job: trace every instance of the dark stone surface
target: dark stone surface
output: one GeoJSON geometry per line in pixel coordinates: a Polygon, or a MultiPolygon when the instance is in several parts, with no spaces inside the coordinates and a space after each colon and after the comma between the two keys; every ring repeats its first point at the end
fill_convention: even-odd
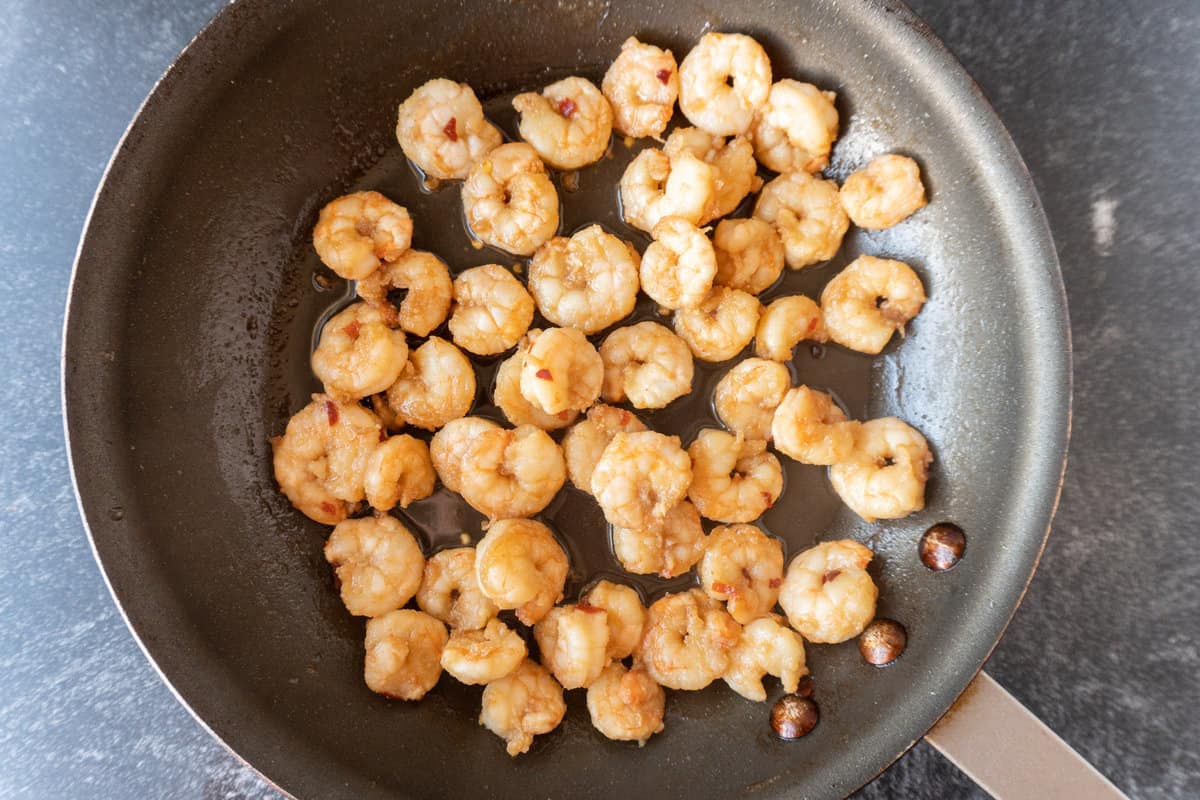
{"type": "MultiPolygon", "coordinates": [[[[1199,316],[1192,311],[1200,285],[1197,211],[1200,206],[1200,8],[1193,2],[954,3],[926,0],[913,5],[977,78],[1014,135],[1041,192],[1060,251],[1071,306],[1076,356],[1075,430],[1063,501],[1042,566],[988,670],[1134,798],[1200,797],[1200,681],[1200,558],[1200,470],[1191,449],[1200,438],[1199,316]]],[[[103,4],[15,0],[0,18],[0,186],[0,250],[7,287],[0,316],[1,396],[7,412],[0,421],[0,525],[6,550],[0,566],[0,797],[276,797],[273,790],[208,736],[173,699],[124,627],[92,558],[75,509],[62,441],[57,370],[61,318],[73,252],[91,195],[118,136],[161,71],[221,3],[124,0],[103,4]]],[[[860,794],[864,797],[983,797],[969,780],[922,743],[860,794]]]]}

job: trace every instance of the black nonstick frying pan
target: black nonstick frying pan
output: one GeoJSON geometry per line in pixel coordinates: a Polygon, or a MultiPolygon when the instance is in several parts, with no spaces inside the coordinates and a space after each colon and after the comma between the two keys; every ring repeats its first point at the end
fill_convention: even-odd
{"type": "MultiPolygon", "coordinates": [[[[64,343],[65,408],[76,486],[99,561],[133,630],[164,677],[206,726],[275,784],[298,797],[822,797],[846,794],[876,775],[929,728],[979,670],[1013,613],[1036,565],[1058,495],[1069,426],[1070,360],[1065,300],[1051,239],[1029,176],[1001,123],[957,62],[904,6],[888,2],[651,3],[556,0],[529,2],[347,2],[242,0],[225,8],[185,51],[149,97],[115,155],[94,205],[78,255],[64,343]],[[455,184],[426,192],[394,142],[395,108],[417,84],[440,75],[471,83],[498,124],[515,133],[505,96],[574,73],[597,80],[629,34],[671,48],[680,58],[706,30],[747,32],[765,44],[777,77],[796,77],[837,91],[843,127],[831,172],[839,178],[877,153],[898,150],[920,160],[931,205],[890,232],[853,232],[834,262],[787,275],[766,297],[798,291],[812,294],[859,252],[903,258],[920,272],[931,300],[904,338],[873,359],[833,347],[796,353],[796,380],[831,390],[858,419],[896,413],[926,433],[935,455],[926,511],[900,521],[864,524],[836,500],[822,469],[788,463],[786,496],[762,521],[794,553],[820,538],[852,536],[873,546],[881,614],[906,624],[910,644],[900,660],[882,670],[864,663],[854,643],[808,648],[822,721],[805,739],[785,743],[770,733],[769,705],[747,702],[718,683],[700,693],[670,693],[665,730],[643,748],[604,740],[589,724],[581,692],[570,692],[565,723],[516,760],[477,722],[480,692],[447,679],[419,705],[372,696],[361,681],[363,622],[345,614],[320,551],[328,530],[295,512],[274,487],[268,442],[317,387],[308,367],[309,344],[317,321],[349,296],[313,254],[309,235],[320,205],[349,189],[376,188],[411,209],[417,246],[437,252],[455,269],[516,259],[468,245],[455,184]],[[965,557],[952,571],[933,573],[919,561],[917,540],[927,526],[954,521],[968,534],[965,557]]],[[[567,597],[589,572],[616,572],[599,512],[588,498],[567,488],[543,517],[566,543],[574,565],[567,597]]],[[[562,191],[564,232],[596,221],[643,247],[646,239],[619,221],[613,184],[633,152],[617,140],[610,159],[580,173],[577,191],[562,191]]],[[[479,518],[443,491],[403,515],[430,548],[479,532],[479,518]]],[[[708,398],[721,368],[699,370],[694,394],[647,421],[688,437],[713,420],[708,398]]],[[[491,414],[487,390],[493,363],[480,362],[480,413],[491,414]]],[[[648,599],[667,585],[642,580],[648,599]]]]}

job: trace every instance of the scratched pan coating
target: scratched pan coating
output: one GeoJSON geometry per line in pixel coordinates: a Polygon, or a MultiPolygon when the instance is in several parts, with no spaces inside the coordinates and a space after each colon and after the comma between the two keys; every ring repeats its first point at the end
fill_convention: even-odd
{"type": "MultiPolygon", "coordinates": [[[[217,736],[279,787],[299,797],[490,797],[839,796],[869,780],[926,731],[973,677],[1003,631],[1036,564],[1056,501],[1069,427],[1070,361],[1065,304],[1051,240],[1030,179],[1004,129],[967,75],[912,13],[898,4],[545,2],[486,3],[301,2],[238,2],[224,9],[183,53],[148,99],[113,158],[84,234],[71,293],[64,347],[65,410],[78,495],[99,561],[133,631],[179,697],[217,736]],[[936,454],[925,511],[904,520],[865,525],[837,501],[822,469],[787,463],[787,489],[762,522],[793,554],[820,538],[853,536],[875,547],[881,613],[908,626],[909,648],[896,664],[880,670],[863,663],[854,642],[808,648],[823,719],[806,739],[788,744],[770,735],[769,705],[746,702],[719,683],[700,693],[670,693],[665,731],[642,748],[603,739],[589,724],[581,692],[570,692],[564,724],[515,761],[477,721],[480,691],[447,679],[419,705],[391,702],[370,694],[361,679],[363,622],[345,614],[320,551],[327,530],[295,513],[273,485],[268,441],[317,388],[307,364],[308,343],[321,316],[346,301],[348,286],[329,277],[311,251],[310,232],[320,205],[348,189],[377,188],[411,209],[416,223],[415,246],[436,251],[457,271],[477,264],[518,260],[469,245],[454,183],[426,193],[394,142],[395,105],[425,79],[444,75],[472,83],[509,136],[515,131],[505,96],[575,72],[597,79],[631,33],[682,54],[706,30],[746,31],[765,44],[777,77],[796,77],[836,91],[843,124],[831,172],[840,178],[878,152],[901,151],[921,161],[932,204],[891,232],[853,232],[833,262],[788,275],[765,295],[813,293],[859,252],[902,258],[921,274],[931,299],[904,339],[873,359],[829,346],[820,358],[800,347],[793,364],[794,379],[831,390],[855,417],[901,415],[926,433],[936,454]],[[964,526],[970,542],[963,562],[937,575],[921,566],[915,541],[926,526],[946,519],[964,526]]],[[[618,573],[599,511],[587,497],[567,488],[543,516],[572,555],[571,593],[592,573],[618,573]]],[[[617,141],[609,159],[580,173],[577,191],[561,191],[566,233],[594,221],[643,247],[647,239],[620,222],[613,185],[633,152],[617,141]]],[[[403,515],[431,549],[479,533],[479,517],[443,491],[403,515]]],[[[646,420],[687,439],[713,420],[710,388],[728,365],[702,366],[692,395],[646,420]]],[[[479,413],[494,414],[487,391],[495,361],[479,361],[479,413]]],[[[638,580],[648,598],[665,589],[659,580],[638,580]]]]}

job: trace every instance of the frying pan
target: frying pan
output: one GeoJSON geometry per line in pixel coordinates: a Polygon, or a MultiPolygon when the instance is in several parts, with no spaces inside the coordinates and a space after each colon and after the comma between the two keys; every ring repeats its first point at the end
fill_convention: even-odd
{"type": "MultiPolygon", "coordinates": [[[[979,670],[1017,606],[1039,556],[1058,495],[1069,425],[1069,347],[1064,295],[1052,243],[1034,189],[1012,142],[974,84],[923,24],[900,4],[573,2],[242,2],[223,9],[158,83],[120,144],[96,198],[78,255],[64,340],[64,408],[78,495],[98,559],[129,624],[164,678],[205,726],[279,787],[299,797],[628,796],[837,796],[866,783],[930,728],[979,670]],[[581,692],[569,692],[566,721],[516,761],[477,722],[480,692],[447,679],[420,704],[395,703],[370,694],[361,679],[363,622],[345,614],[320,551],[327,530],[292,510],[272,482],[268,442],[317,387],[308,367],[308,347],[318,321],[349,296],[311,251],[310,232],[320,205],[346,190],[376,188],[409,208],[416,222],[415,246],[439,253],[454,269],[514,258],[471,247],[462,226],[456,185],[425,192],[393,140],[395,106],[422,81],[442,75],[472,83],[499,124],[514,132],[505,96],[575,72],[597,79],[631,33],[682,54],[705,30],[746,31],[765,45],[776,73],[835,89],[844,126],[831,171],[838,178],[881,151],[907,152],[921,162],[932,204],[890,232],[853,232],[834,262],[787,275],[766,297],[799,291],[811,294],[861,252],[903,258],[921,273],[931,299],[908,333],[875,359],[839,349],[797,352],[795,380],[831,390],[855,418],[901,415],[927,434],[935,454],[926,510],[904,520],[865,524],[836,501],[822,469],[788,463],[786,497],[762,519],[792,554],[821,538],[852,536],[873,546],[881,615],[904,622],[910,634],[905,655],[884,670],[866,665],[853,643],[809,648],[822,722],[802,741],[781,742],[768,729],[769,705],[746,702],[719,684],[699,693],[670,693],[665,731],[642,748],[605,740],[589,726],[581,692]],[[950,572],[932,573],[917,559],[919,533],[940,521],[954,521],[968,533],[966,557],[950,572]]],[[[567,545],[573,566],[567,597],[593,572],[616,572],[599,512],[586,497],[568,488],[542,517],[567,545]]],[[[617,140],[611,158],[579,174],[578,192],[562,191],[564,232],[597,221],[642,247],[646,239],[620,222],[612,186],[633,151],[617,140]]],[[[479,518],[443,491],[402,515],[431,549],[479,531],[479,518]]],[[[708,393],[722,370],[705,367],[690,398],[647,420],[686,437],[713,422],[708,393]]],[[[486,386],[494,363],[480,362],[479,413],[492,414],[486,386]]],[[[672,586],[642,580],[647,599],[672,586]]]]}

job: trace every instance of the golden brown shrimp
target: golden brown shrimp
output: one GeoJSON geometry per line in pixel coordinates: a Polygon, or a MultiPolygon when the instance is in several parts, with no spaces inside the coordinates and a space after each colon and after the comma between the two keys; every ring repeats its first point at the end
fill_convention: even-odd
{"type": "Polygon", "coordinates": [[[745,440],[742,435],[709,428],[702,430],[688,450],[692,463],[692,481],[687,495],[703,517],[726,523],[744,523],[755,520],[774,504],[783,490],[782,469],[777,458],[766,450],[766,442],[745,440]]]}
{"type": "Polygon", "coordinates": [[[839,249],[849,225],[849,220],[841,204],[836,184],[801,171],[782,174],[765,185],[754,208],[753,216],[771,223],[776,229],[784,245],[786,265],[794,270],[833,258],[839,249]]]}
{"type": "Polygon", "coordinates": [[[431,337],[412,353],[400,377],[387,391],[388,404],[400,420],[409,425],[429,430],[436,430],[452,420],[466,416],[475,400],[476,384],[474,369],[465,355],[454,345],[439,337],[431,337]]]}
{"type": "Polygon", "coordinates": [[[531,146],[522,142],[500,145],[472,166],[462,189],[462,200],[468,225],[472,233],[484,243],[516,255],[530,255],[555,234],[559,223],[559,198],[543,163],[531,146]]]}
{"type": "Polygon", "coordinates": [[[785,264],[784,246],[773,226],[760,219],[721,219],[714,232],[713,243],[717,263],[716,284],[744,291],[756,295],[773,285],[781,275],[785,264]]]}
{"type": "Polygon", "coordinates": [[[863,255],[852,262],[827,284],[821,295],[821,305],[828,334],[833,341],[854,350],[870,354],[878,354],[897,331],[903,336],[906,324],[916,316],[926,301],[923,285],[913,269],[903,262],[863,255]]]}
{"type": "Polygon", "coordinates": [[[480,589],[476,575],[475,566],[476,551],[474,547],[456,547],[437,552],[426,560],[423,578],[415,596],[420,609],[450,626],[453,630],[476,630],[482,628],[498,614],[499,609],[480,589]]]}
{"type": "Polygon", "coordinates": [[[574,170],[596,162],[603,157],[610,143],[613,118],[613,112],[608,100],[594,84],[582,77],[569,77],[546,86],[541,93],[521,93],[511,103],[520,116],[518,128],[520,134],[547,164],[559,170],[574,170]]]}
{"type": "Polygon", "coordinates": [[[874,617],[878,591],[866,568],[874,554],[869,548],[852,540],[840,540],[821,543],[797,555],[789,565],[779,595],[779,602],[792,626],[808,641],[816,643],[839,643],[858,635],[874,617]]]}
{"type": "Polygon", "coordinates": [[[449,322],[449,329],[456,345],[476,355],[494,355],[509,349],[517,344],[532,322],[535,307],[533,299],[523,284],[504,267],[494,264],[489,264],[464,270],[454,279],[454,306],[449,322]]]}
{"type": "Polygon", "coordinates": [[[847,459],[830,467],[830,481],[837,494],[854,512],[867,521],[901,518],[924,508],[925,490],[929,467],[933,459],[927,442],[922,434],[903,421],[893,417],[868,420],[859,426],[855,433],[853,450],[847,459]]]}
{"type": "Polygon", "coordinates": [[[466,177],[471,166],[502,143],[502,133],[485,118],[482,107],[470,86],[442,78],[429,81],[416,89],[399,107],[396,135],[404,154],[428,176],[438,179],[461,179],[466,177]]]}
{"type": "Polygon", "coordinates": [[[517,669],[527,656],[527,647],[523,639],[500,620],[492,618],[482,630],[453,630],[441,654],[441,667],[454,678],[467,685],[487,684],[505,677],[517,669]]]}
{"type": "Polygon", "coordinates": [[[548,414],[556,414],[566,411],[583,411],[590,407],[600,395],[604,377],[604,363],[596,349],[581,331],[573,328],[549,328],[545,330],[530,330],[526,337],[526,344],[522,349],[523,357],[520,379],[521,394],[533,405],[548,414]]]}
{"type": "Polygon", "coordinates": [[[546,669],[527,657],[512,673],[488,684],[483,692],[480,724],[505,740],[507,753],[513,757],[529,751],[534,735],[548,733],[559,725],[566,711],[562,688],[546,669]]]}
{"type": "Polygon", "coordinates": [[[596,224],[569,237],[555,237],[538,249],[529,264],[529,288],[543,316],[556,325],[576,328],[586,334],[595,333],[623,319],[634,311],[639,285],[640,256],[632,245],[606,232],[596,224]]]}
{"type": "Polygon", "coordinates": [[[330,318],[323,327],[319,343],[311,358],[312,371],[323,383],[327,394],[340,400],[356,400],[384,390],[399,377],[408,360],[408,348],[403,331],[390,329],[379,311],[364,303],[355,303],[330,318]]]}
{"type": "Polygon", "coordinates": [[[629,669],[617,662],[609,664],[588,688],[586,702],[593,726],[607,738],[620,741],[637,741],[640,747],[654,734],[662,731],[665,706],[665,692],[645,670],[637,667],[629,669]]]}
{"type": "Polygon", "coordinates": [[[660,324],[647,321],[616,329],[607,336],[598,350],[606,368],[602,393],[604,400],[613,403],[628,400],[635,408],[661,408],[691,391],[694,369],[692,354],[685,341],[660,324]]]}
{"type": "Polygon", "coordinates": [[[524,358],[523,349],[502,362],[496,371],[492,393],[493,402],[497,405],[512,425],[517,426],[529,424],[547,430],[556,430],[571,424],[577,417],[580,412],[573,410],[565,410],[555,414],[549,414],[529,401],[521,392],[521,369],[524,358]]]}
{"type": "Polygon", "coordinates": [[[734,357],[749,345],[754,336],[762,306],[756,298],[745,292],[716,285],[697,306],[676,311],[673,320],[674,330],[688,345],[694,357],[711,362],[725,361],[734,357]]]}
{"type": "Polygon", "coordinates": [[[586,418],[568,430],[561,442],[569,478],[577,488],[590,494],[592,474],[605,449],[618,432],[635,432],[647,430],[646,426],[629,411],[598,403],[588,410],[586,418]]]}
{"type": "Polygon", "coordinates": [[[641,638],[645,620],[645,610],[638,592],[632,587],[607,580],[600,580],[580,598],[579,607],[590,607],[602,609],[606,614],[608,633],[606,658],[619,660],[630,656],[641,638]]]}
{"type": "Polygon", "coordinates": [[[794,295],[777,298],[769,304],[759,319],[755,335],[755,354],[761,357],[783,362],[791,360],[794,348],[800,341],[807,340],[825,343],[828,339],[820,306],[810,298],[803,295],[794,295]]]}
{"type": "Polygon", "coordinates": [[[746,624],[768,613],[775,604],[783,578],[783,551],[780,541],[768,536],[755,526],[746,524],[717,526],[711,533],[698,569],[702,587],[709,597],[726,602],[727,611],[739,623],[746,624]]]}
{"type": "Polygon", "coordinates": [[[771,67],[766,51],[752,38],[742,34],[706,33],[680,63],[680,109],[693,125],[716,135],[734,135],[744,133],[750,128],[755,114],[767,99],[771,83],[771,67]]]}
{"type": "Polygon", "coordinates": [[[803,640],[799,634],[782,624],[780,618],[772,613],[752,621],[744,627],[737,645],[732,652],[730,664],[722,678],[732,689],[749,700],[763,702],[768,698],[762,680],[764,675],[769,674],[779,677],[785,693],[793,693],[797,690],[800,678],[808,673],[803,640]]]}
{"type": "Polygon", "coordinates": [[[543,664],[565,689],[583,688],[589,685],[597,678],[607,662],[607,648],[609,632],[606,612],[598,607],[571,605],[553,607],[534,627],[534,633],[543,664]]]}
{"type": "Polygon", "coordinates": [[[851,174],[845,181],[841,189],[841,201],[851,220],[858,226],[869,229],[884,229],[895,225],[926,205],[925,189],[921,179],[919,166],[912,158],[888,153],[875,158],[866,167],[851,174]]]}
{"type": "Polygon", "coordinates": [[[364,473],[364,489],[367,502],[378,511],[388,511],[397,505],[406,509],[412,502],[429,497],[434,492],[436,476],[428,448],[425,442],[408,435],[399,435],[391,437],[377,446],[368,459],[364,473]]]}
{"type": "Polygon", "coordinates": [[[524,424],[514,429],[493,429],[480,432],[467,447],[465,456],[459,468],[459,492],[472,507],[493,519],[530,516],[543,510],[553,499],[566,480],[565,465],[560,447],[542,429],[524,424]]]}
{"type": "Polygon", "coordinates": [[[335,527],[324,548],[324,557],[334,568],[342,600],[350,613],[357,616],[378,617],[403,606],[413,597],[421,583],[425,562],[420,545],[408,529],[394,517],[381,514],[374,517],[344,520],[335,527]]]}
{"type": "Polygon", "coordinates": [[[796,171],[818,172],[828,165],[830,152],[838,131],[839,117],[835,105],[836,93],[823,91],[812,85],[790,79],[783,79],[772,85],[765,103],[758,111],[752,129],[756,157],[767,168],[780,173],[796,171]]]}
{"type": "Polygon", "coordinates": [[[691,502],[683,500],[668,511],[661,524],[645,529],[633,529],[614,526],[612,530],[613,553],[627,571],[638,574],[656,574],[664,578],[670,578],[683,574],[699,561],[705,548],[706,538],[699,513],[691,502]]]}
{"type": "Polygon", "coordinates": [[[673,159],[659,149],[644,149],[629,163],[619,182],[619,196],[623,219],[629,224],[650,233],[663,217],[679,216],[696,225],[708,213],[714,201],[716,189],[715,169],[689,152],[680,153],[673,159]]]}
{"type": "Polygon", "coordinates": [[[340,276],[348,280],[359,280],[368,276],[386,262],[399,258],[410,247],[413,228],[412,221],[406,209],[377,192],[366,191],[345,195],[332,201],[322,208],[313,232],[314,247],[323,263],[340,276]]]}
{"type": "Polygon", "coordinates": [[[483,432],[501,428],[494,421],[479,417],[465,417],[448,422],[431,438],[430,453],[432,462],[440,480],[450,491],[461,492],[461,476],[468,449],[483,432]]]}
{"type": "Polygon", "coordinates": [[[547,527],[537,521],[525,519],[495,520],[477,547],[475,563],[478,584],[483,593],[502,609],[514,609],[518,620],[527,625],[533,625],[545,616],[562,596],[569,565],[566,553],[547,527]]]}
{"type": "Polygon", "coordinates": [[[366,625],[364,678],[369,688],[373,691],[395,700],[419,700],[436,685],[442,671],[440,661],[442,650],[448,638],[446,628],[441,622],[422,612],[408,609],[399,609],[369,620],[366,625]]]}
{"type": "Polygon", "coordinates": [[[735,136],[727,139],[723,136],[711,134],[698,128],[681,127],[674,130],[667,139],[663,149],[669,158],[674,158],[686,151],[712,167],[714,175],[714,198],[699,223],[703,224],[733,212],[747,195],[759,187],[762,181],[756,175],[757,167],[751,142],[745,136],[735,136]]]}
{"type": "Polygon", "coordinates": [[[423,251],[409,250],[396,260],[385,264],[357,284],[357,292],[362,299],[380,311],[389,324],[396,324],[405,331],[416,336],[424,337],[444,322],[449,312],[453,296],[452,281],[446,264],[434,254],[423,251]],[[394,289],[406,290],[406,295],[397,310],[388,299],[388,291],[394,289]]]}
{"type": "Polygon", "coordinates": [[[692,691],[702,689],[726,672],[731,653],[740,638],[741,626],[716,602],[698,588],[684,592],[665,595],[650,606],[643,638],[635,652],[635,659],[657,683],[667,688],[692,691]]]}
{"type": "Polygon", "coordinates": [[[845,413],[834,402],[831,395],[803,386],[789,389],[776,411],[772,423],[772,438],[776,447],[780,452],[801,463],[819,465],[831,465],[847,460],[853,453],[856,434],[860,424],[847,419],[845,413]]]}
{"type": "Polygon", "coordinates": [[[716,272],[716,259],[712,244],[702,231],[686,219],[678,216],[669,216],[661,219],[654,227],[652,233],[654,240],[645,250],[640,267],[641,289],[660,306],[671,309],[695,307],[703,301],[711,289],[716,272]]]}
{"type": "Polygon", "coordinates": [[[778,362],[760,358],[748,358],[738,363],[723,376],[715,388],[713,405],[718,417],[725,426],[749,440],[770,440],[772,436],[771,428],[776,409],[783,400],[790,386],[790,375],[786,367],[778,362]]]}
{"type": "Polygon", "coordinates": [[[601,88],[612,107],[614,128],[625,135],[636,138],[661,136],[670,120],[679,91],[678,67],[671,51],[640,42],[634,37],[629,37],[622,45],[621,51],[604,76],[601,88]]]}
{"type": "Polygon", "coordinates": [[[634,433],[617,433],[605,450],[593,472],[591,484],[592,492],[611,525],[644,530],[656,527],[685,495],[692,480],[692,465],[687,453],[681,448],[678,437],[647,431],[634,433]]]}

